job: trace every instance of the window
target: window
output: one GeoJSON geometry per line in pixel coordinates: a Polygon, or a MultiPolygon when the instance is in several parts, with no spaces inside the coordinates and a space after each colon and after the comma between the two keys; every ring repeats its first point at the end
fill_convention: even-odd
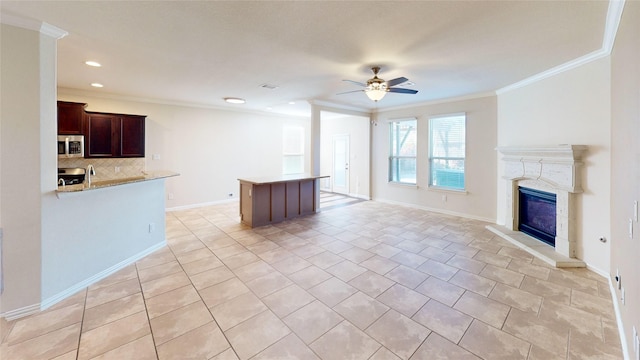
{"type": "Polygon", "coordinates": [[[284,127],[283,129],[283,174],[298,174],[304,172],[304,127],[284,127]]]}
{"type": "Polygon", "coordinates": [[[429,118],[429,155],[430,173],[429,186],[457,190],[465,190],[465,138],[466,118],[466,114],[458,114],[433,118],[429,118]]]}
{"type": "Polygon", "coordinates": [[[409,184],[416,184],[416,165],[417,143],[417,123],[416,119],[408,119],[406,120],[397,120],[390,123],[390,145],[389,168],[389,181],[393,182],[409,184]]]}

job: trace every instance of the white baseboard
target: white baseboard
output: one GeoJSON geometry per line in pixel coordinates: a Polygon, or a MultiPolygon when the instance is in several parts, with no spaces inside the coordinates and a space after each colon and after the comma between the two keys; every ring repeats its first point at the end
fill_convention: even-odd
{"type": "Polygon", "coordinates": [[[616,317],[616,321],[620,338],[623,356],[625,360],[631,360],[625,334],[624,327],[620,311],[619,302],[616,290],[612,280],[611,281],[611,276],[607,276],[608,280],[613,304],[616,317]]]}
{"type": "Polygon", "coordinates": [[[371,200],[371,198],[367,195],[357,194],[353,193],[355,194],[348,194],[349,197],[356,198],[364,200],[371,200]]]}
{"type": "Polygon", "coordinates": [[[378,198],[374,198],[373,201],[378,201],[378,202],[409,207],[443,214],[481,221],[488,222],[494,224],[496,223],[496,219],[491,219],[472,215],[468,214],[445,210],[436,208],[432,208],[420,205],[390,200],[378,198]]]}
{"type": "Polygon", "coordinates": [[[48,308],[91,285],[105,278],[130,265],[150,254],[166,246],[166,240],[165,240],[142,251],[96,274],[85,280],[80,282],[61,292],[41,302],[39,310],[44,310],[48,308]]]}
{"type": "Polygon", "coordinates": [[[608,272],[601,269],[593,266],[587,263],[586,262],[586,267],[587,269],[592,271],[605,278],[609,278],[610,276],[608,272]]]}
{"type": "Polygon", "coordinates": [[[200,203],[188,205],[179,206],[167,208],[165,210],[166,212],[179,211],[192,209],[215,205],[225,204],[239,201],[239,198],[230,198],[232,199],[228,199],[210,202],[200,203]]]}
{"type": "Polygon", "coordinates": [[[0,314],[0,317],[4,318],[9,321],[10,321],[27,316],[37,313],[41,310],[41,306],[39,303],[12,310],[0,314]]]}

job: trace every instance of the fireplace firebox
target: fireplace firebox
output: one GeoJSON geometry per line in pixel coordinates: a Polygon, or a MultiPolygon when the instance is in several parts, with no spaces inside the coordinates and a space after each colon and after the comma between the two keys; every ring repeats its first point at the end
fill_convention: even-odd
{"type": "Polygon", "coordinates": [[[556,196],[555,194],[524,187],[519,187],[518,226],[520,231],[540,240],[550,245],[555,247],[556,229],[556,196]]]}

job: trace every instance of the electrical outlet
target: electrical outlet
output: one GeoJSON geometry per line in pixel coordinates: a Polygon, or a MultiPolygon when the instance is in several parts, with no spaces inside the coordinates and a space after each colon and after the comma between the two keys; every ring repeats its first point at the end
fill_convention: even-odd
{"type": "Polygon", "coordinates": [[[616,274],[615,278],[618,290],[622,289],[621,288],[621,279],[618,267],[616,270],[616,274]]]}
{"type": "Polygon", "coordinates": [[[168,193],[168,200],[173,200],[174,198],[174,194],[172,193],[168,193]]]}
{"type": "Polygon", "coordinates": [[[629,219],[629,230],[628,228],[629,234],[629,238],[632,239],[633,239],[633,220],[631,219],[629,219]]]}
{"type": "Polygon", "coordinates": [[[229,193],[228,195],[229,197],[233,197],[233,193],[229,193]]]}
{"type": "Polygon", "coordinates": [[[625,290],[623,286],[621,289],[621,301],[624,306],[625,303],[625,290]]]}
{"type": "Polygon", "coordinates": [[[442,196],[442,202],[447,202],[447,195],[445,194],[443,195],[442,196]]]}
{"type": "Polygon", "coordinates": [[[115,173],[119,173],[120,172],[120,168],[119,166],[115,166],[114,171],[115,173]]]}
{"type": "Polygon", "coordinates": [[[155,227],[156,227],[155,223],[149,223],[148,229],[149,233],[151,233],[155,231],[155,227]]]}
{"type": "Polygon", "coordinates": [[[160,160],[161,158],[160,154],[153,154],[152,156],[152,160],[160,160]]]}

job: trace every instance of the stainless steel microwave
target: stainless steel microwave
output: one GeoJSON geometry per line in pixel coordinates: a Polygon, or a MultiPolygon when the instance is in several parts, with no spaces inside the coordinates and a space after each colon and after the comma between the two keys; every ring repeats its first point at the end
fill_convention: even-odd
{"type": "Polygon", "coordinates": [[[80,135],[58,135],[58,158],[65,158],[84,157],[84,136],[80,135]]]}

